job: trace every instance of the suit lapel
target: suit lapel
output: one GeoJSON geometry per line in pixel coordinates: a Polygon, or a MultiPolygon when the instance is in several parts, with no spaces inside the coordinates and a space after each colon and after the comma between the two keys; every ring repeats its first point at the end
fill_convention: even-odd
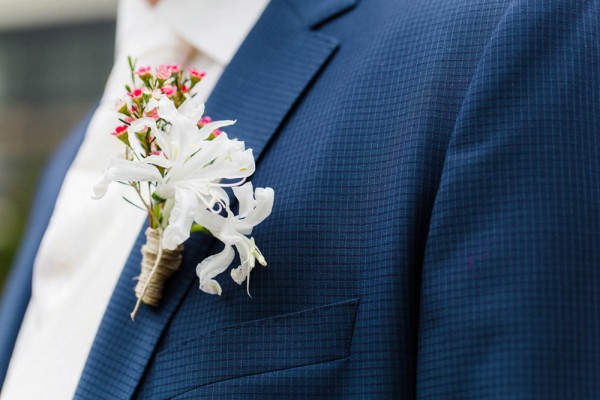
{"type": "MultiPolygon", "coordinates": [[[[258,159],[271,138],[304,90],[337,48],[337,40],[309,29],[354,3],[346,0],[326,0],[331,5],[336,3],[338,7],[329,7],[329,11],[309,12],[300,0],[273,0],[269,5],[222,76],[207,104],[207,113],[214,119],[237,119],[237,123],[227,131],[229,135],[244,141],[258,159]]],[[[115,289],[96,336],[77,389],[75,398],[97,398],[100,393],[107,398],[128,398],[132,397],[165,327],[195,278],[196,263],[208,255],[213,239],[207,236],[195,235],[186,243],[182,267],[168,282],[161,305],[157,308],[142,307],[134,323],[128,316],[135,303],[133,278],[138,275],[141,258],[140,249],[145,237],[140,233],[115,289]]]]}
{"type": "Polygon", "coordinates": [[[207,112],[214,119],[237,119],[236,124],[226,129],[229,135],[246,142],[246,146],[253,149],[254,155],[257,160],[268,142],[303,91],[337,47],[338,43],[336,39],[310,30],[307,24],[299,17],[294,8],[285,1],[273,0],[222,76],[207,105],[207,112]]]}

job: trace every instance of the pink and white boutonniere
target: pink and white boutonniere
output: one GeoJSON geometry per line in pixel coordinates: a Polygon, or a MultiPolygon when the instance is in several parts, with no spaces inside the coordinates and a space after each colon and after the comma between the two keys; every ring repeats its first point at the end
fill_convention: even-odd
{"type": "Polygon", "coordinates": [[[255,172],[255,161],[251,149],[246,149],[244,142],[229,138],[221,129],[236,123],[230,120],[214,121],[204,114],[204,104],[194,98],[193,89],[202,79],[204,74],[194,69],[183,71],[178,65],[161,65],[154,70],[150,67],[136,68],[130,59],[133,86],[126,85],[127,94],[115,106],[121,123],[111,134],[124,143],[124,154],[111,160],[103,179],[94,186],[93,198],[100,199],[106,194],[110,182],[118,182],[130,186],[139,203],[124,199],[148,213],[149,227],[146,232],[147,241],[142,250],[142,270],[134,292],[138,300],[131,316],[133,320],[141,303],[158,306],[164,283],[180,266],[183,244],[190,236],[190,232],[202,231],[220,240],[225,246],[223,251],[201,261],[196,268],[200,289],[206,293],[220,295],[222,290],[215,277],[225,271],[232,262],[237,249],[241,264],[230,272],[232,279],[240,285],[245,281],[249,284],[250,273],[256,264],[268,265],[251,235],[254,227],[270,215],[274,199],[274,191],[270,188],[253,188],[252,183],[245,181],[255,172]],[[239,212],[234,214],[226,187],[230,187],[239,204],[239,212]]]}

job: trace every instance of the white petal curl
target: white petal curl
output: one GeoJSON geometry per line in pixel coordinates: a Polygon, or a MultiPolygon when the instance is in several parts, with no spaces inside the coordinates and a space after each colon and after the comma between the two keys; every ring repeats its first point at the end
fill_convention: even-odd
{"type": "Polygon", "coordinates": [[[212,278],[225,271],[234,259],[235,253],[231,246],[225,246],[222,252],[207,258],[197,265],[196,272],[200,282],[200,289],[205,292],[211,294],[221,295],[222,289],[218,282],[212,278]]]}

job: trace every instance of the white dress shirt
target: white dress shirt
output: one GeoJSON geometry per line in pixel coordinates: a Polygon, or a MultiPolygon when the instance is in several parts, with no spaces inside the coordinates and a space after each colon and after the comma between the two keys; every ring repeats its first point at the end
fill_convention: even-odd
{"type": "Polygon", "coordinates": [[[122,144],[109,134],[118,123],[113,107],[114,101],[124,94],[124,84],[129,82],[130,76],[126,58],[130,55],[138,60],[138,66],[177,63],[204,71],[208,74],[197,87],[201,99],[206,99],[241,43],[267,5],[268,0],[163,0],[153,8],[142,0],[122,0],[118,11],[116,43],[116,61],[110,76],[100,105],[92,119],[81,147],[65,178],[51,219],[34,262],[32,296],[19,333],[1,396],[2,400],[23,399],[67,399],[72,398],[99,325],[119,276],[146,216],[143,212],[126,203],[120,196],[136,199],[125,185],[112,185],[104,199],[93,201],[90,197],[92,186],[101,178],[110,158],[122,150],[122,144]]]}

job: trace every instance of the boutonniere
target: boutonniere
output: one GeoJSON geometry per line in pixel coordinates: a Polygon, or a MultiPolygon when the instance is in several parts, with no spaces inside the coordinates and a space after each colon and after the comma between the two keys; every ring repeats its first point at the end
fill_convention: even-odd
{"type": "Polygon", "coordinates": [[[251,149],[246,149],[244,142],[230,138],[222,129],[235,123],[231,120],[215,121],[204,115],[204,104],[196,99],[193,90],[205,75],[194,69],[183,70],[177,65],[162,65],[154,69],[147,67],[137,68],[130,58],[132,85],[126,85],[126,94],[115,106],[120,123],[111,134],[124,144],[124,153],[111,160],[102,180],[94,186],[93,197],[99,199],[105,195],[112,181],[128,185],[136,199],[123,198],[130,203],[148,213],[148,226],[146,233],[146,242],[142,249],[141,271],[135,290],[137,301],[131,316],[134,320],[141,303],[156,307],[159,303],[165,281],[180,267],[184,242],[190,237],[191,232],[200,231],[212,235],[225,245],[224,250],[199,262],[196,268],[200,290],[210,294],[220,295],[222,290],[215,277],[228,269],[237,251],[242,264],[231,270],[231,277],[238,285],[246,282],[248,294],[250,273],[257,263],[266,266],[266,261],[251,235],[253,228],[271,214],[275,194],[271,188],[255,188],[246,180],[255,172],[255,161],[251,149]],[[231,210],[232,200],[225,189],[230,187],[239,205],[237,214],[231,210]]]}

